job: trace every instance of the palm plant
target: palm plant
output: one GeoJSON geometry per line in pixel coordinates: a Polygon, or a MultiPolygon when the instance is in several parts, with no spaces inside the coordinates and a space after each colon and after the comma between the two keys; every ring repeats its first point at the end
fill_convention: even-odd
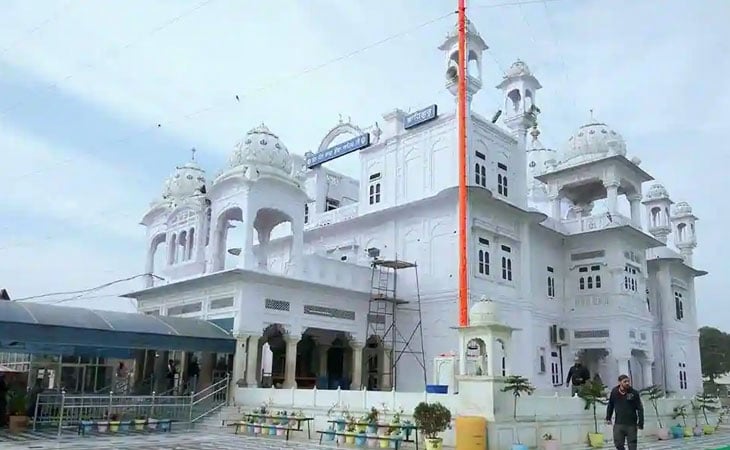
{"type": "Polygon", "coordinates": [[[607,398],[606,387],[600,382],[596,380],[590,380],[581,386],[578,391],[578,396],[584,400],[585,404],[585,410],[592,409],[594,421],[594,426],[595,434],[598,434],[597,404],[606,405],[607,403],[607,398]]]}
{"type": "Polygon", "coordinates": [[[657,385],[652,385],[641,390],[639,394],[646,396],[649,400],[654,410],[657,420],[658,424],[658,428],[663,428],[663,427],[658,409],[658,400],[664,397],[665,393],[661,386],[657,385]]]}
{"type": "Polygon", "coordinates": [[[513,418],[516,419],[517,399],[523,394],[531,395],[535,392],[535,387],[531,385],[528,379],[518,375],[511,375],[505,379],[505,386],[500,390],[503,392],[511,392],[514,398],[513,405],[513,418]]]}

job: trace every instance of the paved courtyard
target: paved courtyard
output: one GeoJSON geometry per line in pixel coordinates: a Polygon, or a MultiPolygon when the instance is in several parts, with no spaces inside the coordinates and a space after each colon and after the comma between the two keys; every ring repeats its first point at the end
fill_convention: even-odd
{"type": "MultiPolygon", "coordinates": [[[[75,437],[66,434],[61,441],[56,440],[54,432],[38,433],[27,433],[23,435],[14,435],[0,434],[0,449],[5,450],[89,450],[93,449],[102,450],[307,450],[330,448],[335,446],[318,446],[315,441],[303,442],[287,442],[278,438],[264,438],[230,434],[224,431],[195,430],[191,432],[155,433],[140,435],[116,436],[97,436],[75,437]]],[[[730,444],[730,434],[724,433],[719,435],[687,440],[657,441],[640,442],[639,450],[714,450],[730,444]]],[[[411,445],[405,448],[415,448],[411,445]]]]}

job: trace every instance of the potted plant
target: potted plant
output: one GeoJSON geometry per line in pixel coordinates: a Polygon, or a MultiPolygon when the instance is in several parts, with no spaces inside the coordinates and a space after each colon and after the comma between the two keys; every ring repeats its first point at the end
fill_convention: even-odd
{"type": "Polygon", "coordinates": [[[84,416],[80,421],[80,430],[81,434],[83,434],[90,433],[92,430],[95,422],[86,416],[84,416]]]}
{"type": "Polygon", "coordinates": [[[669,430],[663,427],[658,408],[658,400],[664,397],[665,393],[661,387],[657,385],[652,385],[641,390],[640,393],[648,398],[654,410],[657,421],[658,428],[657,429],[657,436],[659,440],[669,440],[669,430]]]}
{"type": "Polygon", "coordinates": [[[403,440],[403,434],[400,428],[394,428],[390,434],[391,439],[390,442],[390,448],[397,449],[401,448],[401,444],[403,440]]]}
{"type": "Polygon", "coordinates": [[[709,419],[707,414],[708,410],[711,413],[717,412],[719,408],[718,399],[714,395],[703,393],[696,396],[695,400],[703,414],[705,424],[702,428],[703,430],[703,434],[709,435],[714,432],[714,428],[709,423],[709,419]]]}
{"type": "Polygon", "coordinates": [[[106,433],[108,429],[110,423],[106,420],[100,420],[96,422],[97,430],[100,433],[106,433]]]}
{"type": "Polygon", "coordinates": [[[9,431],[12,433],[17,433],[22,432],[27,428],[29,420],[27,416],[27,395],[26,391],[19,389],[13,389],[9,394],[7,407],[9,431]]]}
{"type": "Polygon", "coordinates": [[[386,427],[388,428],[383,428],[383,431],[378,440],[379,442],[379,447],[382,448],[389,448],[391,441],[390,436],[391,438],[391,433],[393,429],[392,427],[386,427]]]}
{"type": "Polygon", "coordinates": [[[333,441],[335,438],[335,433],[336,433],[335,429],[335,425],[334,423],[330,423],[327,428],[323,434],[324,441],[333,441]]]}
{"type": "Polygon", "coordinates": [[[350,421],[348,421],[346,431],[345,439],[345,443],[350,445],[354,444],[355,440],[355,436],[357,428],[356,422],[354,418],[350,418],[350,421]]]}
{"type": "MultiPolygon", "coordinates": [[[[678,424],[672,427],[672,433],[675,438],[681,438],[688,435],[687,429],[686,414],[687,416],[686,405],[679,405],[673,409],[672,420],[677,419],[681,417],[683,424],[678,424]]],[[[689,435],[688,437],[692,435],[692,431],[689,427],[689,435]]]]}
{"type": "Polygon", "coordinates": [[[404,440],[410,440],[410,437],[414,430],[415,426],[411,420],[407,419],[406,419],[402,421],[401,429],[404,434],[404,440]]]}
{"type": "Polygon", "coordinates": [[[146,418],[143,416],[138,416],[134,421],[134,426],[136,431],[143,431],[146,422],[146,418]]]}
{"type": "Polygon", "coordinates": [[[607,397],[606,388],[600,381],[594,380],[590,380],[583,384],[578,390],[578,396],[584,400],[585,404],[584,410],[592,409],[594,421],[594,433],[588,433],[589,445],[594,448],[599,448],[604,446],[604,435],[598,431],[598,426],[597,407],[599,404],[603,405],[607,404],[607,397]]]}
{"type": "MultiPolygon", "coordinates": [[[[535,387],[531,385],[528,379],[518,375],[510,375],[505,380],[505,384],[501,390],[503,392],[511,392],[513,397],[513,419],[516,420],[517,404],[517,400],[522,394],[531,395],[535,391],[535,387]]],[[[517,433],[516,438],[517,442],[513,443],[512,450],[528,450],[527,446],[519,442],[519,436],[517,433]]]]}
{"type": "Polygon", "coordinates": [[[371,407],[370,411],[365,418],[365,422],[367,423],[367,433],[373,434],[377,434],[378,430],[378,426],[379,412],[377,408],[371,407]]]}
{"type": "Polygon", "coordinates": [[[159,423],[158,419],[150,417],[149,417],[147,421],[147,426],[149,430],[154,431],[157,429],[158,421],[159,423]]]}
{"type": "Polygon", "coordinates": [[[356,432],[355,441],[355,445],[359,447],[363,447],[366,445],[367,441],[367,435],[365,431],[360,430],[356,432]]]}
{"type": "Polygon", "coordinates": [[[112,414],[109,418],[109,431],[112,432],[118,432],[120,423],[118,414],[112,414]]]}
{"type": "Polygon", "coordinates": [[[119,418],[119,431],[122,432],[128,432],[130,429],[130,420],[127,419],[123,413],[119,418]]]}
{"type": "Polygon", "coordinates": [[[694,420],[694,427],[692,428],[692,432],[693,436],[698,437],[703,435],[703,430],[699,423],[699,414],[701,409],[698,403],[693,400],[690,402],[694,420]]]}
{"type": "Polygon", "coordinates": [[[550,433],[545,433],[542,437],[543,441],[542,444],[544,450],[558,450],[559,448],[559,442],[553,438],[552,434],[550,433]]]}
{"type": "Polygon", "coordinates": [[[451,427],[451,412],[444,406],[440,403],[431,403],[421,402],[416,407],[413,415],[416,425],[425,435],[426,450],[440,450],[444,447],[442,445],[443,439],[438,435],[451,427]]]}

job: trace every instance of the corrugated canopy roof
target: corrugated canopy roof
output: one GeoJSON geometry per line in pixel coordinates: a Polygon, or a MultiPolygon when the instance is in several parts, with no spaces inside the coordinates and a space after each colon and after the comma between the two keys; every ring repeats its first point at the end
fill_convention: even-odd
{"type": "Polygon", "coordinates": [[[81,352],[90,351],[95,354],[113,349],[143,349],[205,351],[232,353],[236,342],[227,331],[210,322],[196,319],[147,315],[143,314],[93,310],[83,308],[58,306],[39,303],[0,301],[0,348],[13,349],[19,352],[42,353],[53,353],[48,347],[63,347],[58,353],[68,353],[68,346],[81,352]]]}

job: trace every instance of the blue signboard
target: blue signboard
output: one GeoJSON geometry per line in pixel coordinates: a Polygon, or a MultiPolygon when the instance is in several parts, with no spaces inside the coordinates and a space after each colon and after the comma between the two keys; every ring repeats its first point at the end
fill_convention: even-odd
{"type": "Polygon", "coordinates": [[[404,129],[409,129],[423,124],[435,119],[438,115],[437,106],[438,105],[434,104],[430,106],[413,113],[405,117],[404,124],[404,129]]]}
{"type": "Polygon", "coordinates": [[[308,168],[312,168],[339,157],[367,147],[370,145],[370,136],[368,132],[364,134],[317,153],[311,156],[307,157],[306,162],[308,168]]]}

